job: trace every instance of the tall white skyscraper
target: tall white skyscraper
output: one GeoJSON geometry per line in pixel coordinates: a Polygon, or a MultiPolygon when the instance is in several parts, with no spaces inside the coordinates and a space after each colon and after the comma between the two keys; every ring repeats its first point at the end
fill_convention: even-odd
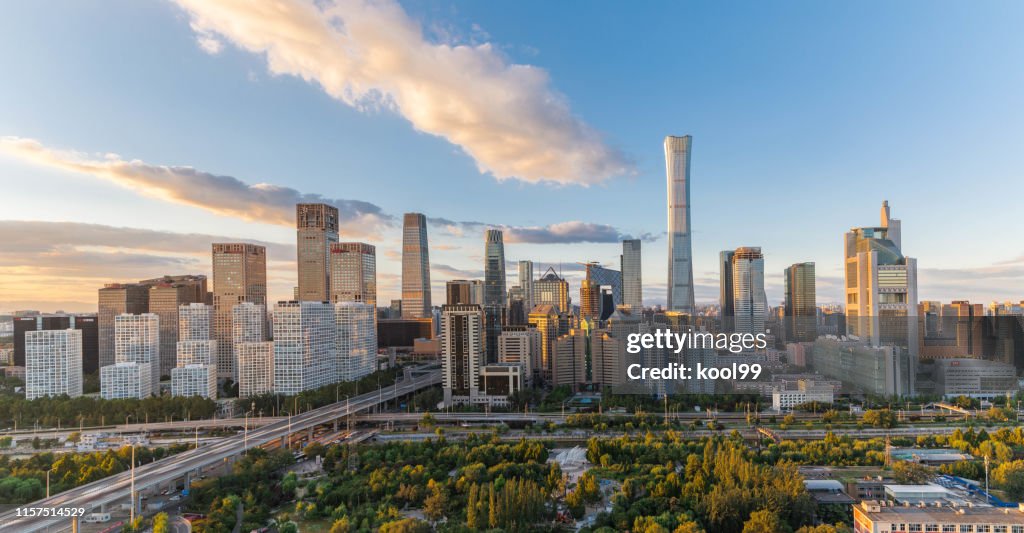
{"type": "Polygon", "coordinates": [[[534,291],[534,285],[533,262],[529,260],[522,260],[518,262],[518,285],[521,289],[523,295],[525,312],[528,314],[532,309],[535,304],[534,291]]]}
{"type": "Polygon", "coordinates": [[[666,162],[668,210],[668,310],[694,313],[695,307],[693,280],[690,202],[690,164],[692,137],[688,135],[683,137],[667,136],[664,141],[664,147],[666,162]]]}
{"type": "Polygon", "coordinates": [[[149,391],[159,393],[160,370],[159,361],[159,318],[155,313],[135,314],[122,314],[115,317],[115,363],[137,363],[145,365],[150,372],[149,377],[149,391]]]}
{"type": "Polygon", "coordinates": [[[239,385],[239,398],[245,398],[274,392],[274,342],[245,342],[236,344],[235,349],[238,359],[239,385]]]}
{"type": "Polygon", "coordinates": [[[335,326],[334,305],[325,302],[297,301],[278,302],[274,308],[273,324],[274,340],[274,383],[276,392],[285,395],[291,395],[333,383],[336,375],[335,364],[335,326]]]}
{"type": "Polygon", "coordinates": [[[622,240],[623,250],[620,260],[621,266],[623,299],[622,303],[635,312],[639,312],[643,308],[642,299],[641,243],[640,239],[622,240]]]}
{"type": "Polygon", "coordinates": [[[74,329],[58,330],[26,331],[25,336],[25,393],[28,400],[48,396],[67,395],[71,397],[81,396],[83,391],[82,370],[82,331],[74,329]]]}
{"type": "Polygon", "coordinates": [[[338,302],[334,307],[336,330],[336,363],[337,377],[335,381],[353,381],[370,374],[375,370],[376,364],[377,340],[375,324],[376,307],[368,304],[356,302],[338,302]]]}

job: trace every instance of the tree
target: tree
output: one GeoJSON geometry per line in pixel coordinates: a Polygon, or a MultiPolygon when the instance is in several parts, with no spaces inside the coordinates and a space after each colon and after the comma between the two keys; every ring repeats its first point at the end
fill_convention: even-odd
{"type": "Polygon", "coordinates": [[[682,520],[679,524],[673,531],[673,533],[704,533],[704,531],[696,522],[689,520],[682,520]]]}
{"type": "Polygon", "coordinates": [[[169,522],[167,513],[161,512],[156,514],[153,518],[153,522],[152,529],[153,533],[169,533],[169,522]]]}
{"type": "Polygon", "coordinates": [[[923,484],[928,482],[933,475],[933,471],[927,466],[908,461],[898,461],[893,466],[893,475],[896,480],[903,484],[923,484]]]}
{"type": "Polygon", "coordinates": [[[742,533],[782,533],[790,530],[788,526],[779,517],[776,513],[766,509],[751,513],[750,517],[744,524],[742,533]]]}
{"type": "Polygon", "coordinates": [[[428,490],[430,493],[424,501],[423,511],[426,517],[435,522],[440,520],[445,517],[447,502],[447,496],[442,485],[431,479],[428,483],[428,490]]]}
{"type": "Polygon", "coordinates": [[[303,452],[308,459],[313,459],[317,456],[323,457],[325,453],[325,448],[322,444],[315,442],[309,444],[304,448],[303,452]]]}
{"type": "Polygon", "coordinates": [[[351,527],[350,522],[348,516],[344,516],[333,523],[329,533],[351,533],[351,527]]]}
{"type": "Polygon", "coordinates": [[[992,471],[992,478],[994,485],[1004,491],[1014,500],[1019,500],[1024,499],[1024,460],[1016,460],[1001,464],[992,471]]]}
{"type": "Polygon", "coordinates": [[[897,424],[897,419],[895,414],[889,409],[879,409],[877,410],[869,410],[864,413],[863,418],[864,422],[878,428],[894,428],[897,424]]]}
{"type": "Polygon", "coordinates": [[[412,518],[406,518],[382,524],[378,531],[381,533],[428,533],[432,530],[428,523],[412,518]]]}

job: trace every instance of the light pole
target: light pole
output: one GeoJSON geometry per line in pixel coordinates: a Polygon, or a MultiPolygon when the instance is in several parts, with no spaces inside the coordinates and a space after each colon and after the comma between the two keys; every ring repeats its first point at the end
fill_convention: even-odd
{"type": "Polygon", "coordinates": [[[134,441],[131,445],[131,487],[130,489],[131,497],[130,524],[133,524],[135,519],[135,510],[137,504],[135,486],[135,445],[134,441]]]}

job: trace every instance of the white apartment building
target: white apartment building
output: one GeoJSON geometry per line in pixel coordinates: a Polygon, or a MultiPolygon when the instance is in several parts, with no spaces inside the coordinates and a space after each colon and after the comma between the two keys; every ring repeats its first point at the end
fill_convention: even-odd
{"type": "Polygon", "coordinates": [[[26,399],[30,400],[47,396],[67,395],[71,397],[81,396],[83,391],[82,372],[82,331],[74,329],[58,330],[26,331],[25,336],[25,383],[26,399]]]}
{"type": "Polygon", "coordinates": [[[178,315],[178,341],[203,341],[211,339],[214,318],[212,306],[201,303],[192,303],[179,306],[178,315]]]}
{"type": "Polygon", "coordinates": [[[266,342],[248,342],[236,344],[235,349],[237,356],[237,366],[239,377],[239,398],[245,398],[274,392],[274,342],[264,341],[266,342]]]}
{"type": "Polygon", "coordinates": [[[118,362],[100,368],[101,392],[101,397],[105,399],[144,398],[152,395],[152,372],[150,363],[124,362],[118,362]]]}
{"type": "Polygon", "coordinates": [[[151,312],[142,314],[121,314],[116,316],[114,329],[115,343],[115,363],[133,362],[143,364],[148,364],[150,392],[159,392],[160,371],[159,360],[159,317],[151,312]]]}
{"type": "Polygon", "coordinates": [[[334,304],[334,310],[336,330],[336,366],[337,374],[336,381],[353,381],[370,374],[374,371],[376,364],[377,340],[375,321],[376,307],[370,304],[347,301],[334,304]]]}
{"type": "Polygon", "coordinates": [[[316,389],[334,382],[336,377],[335,360],[335,326],[334,306],[325,302],[301,301],[283,301],[275,305],[273,318],[274,346],[274,380],[275,392],[286,395],[293,395],[306,390],[316,389]]]}
{"type": "Polygon", "coordinates": [[[185,397],[198,396],[206,398],[217,399],[217,372],[215,364],[209,363],[205,364],[188,364],[180,366],[171,370],[171,396],[181,396],[185,397]]]}

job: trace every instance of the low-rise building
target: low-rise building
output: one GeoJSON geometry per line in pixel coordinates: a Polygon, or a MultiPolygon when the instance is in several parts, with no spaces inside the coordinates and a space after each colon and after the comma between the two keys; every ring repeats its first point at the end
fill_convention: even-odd
{"type": "Polygon", "coordinates": [[[854,533],[938,532],[945,533],[1024,533],[1024,504],[1015,509],[1006,509],[991,507],[952,506],[948,505],[916,506],[893,504],[889,502],[869,500],[854,506],[854,533]]]}
{"type": "Polygon", "coordinates": [[[789,410],[796,406],[811,402],[830,404],[834,401],[834,387],[829,384],[824,384],[809,380],[800,380],[794,383],[788,383],[772,392],[772,401],[773,409],[777,411],[789,410]]]}
{"type": "Polygon", "coordinates": [[[498,363],[483,366],[480,371],[480,379],[481,389],[478,403],[487,403],[493,406],[508,406],[510,396],[520,391],[523,387],[525,376],[525,371],[522,365],[510,363],[498,363]]]}

